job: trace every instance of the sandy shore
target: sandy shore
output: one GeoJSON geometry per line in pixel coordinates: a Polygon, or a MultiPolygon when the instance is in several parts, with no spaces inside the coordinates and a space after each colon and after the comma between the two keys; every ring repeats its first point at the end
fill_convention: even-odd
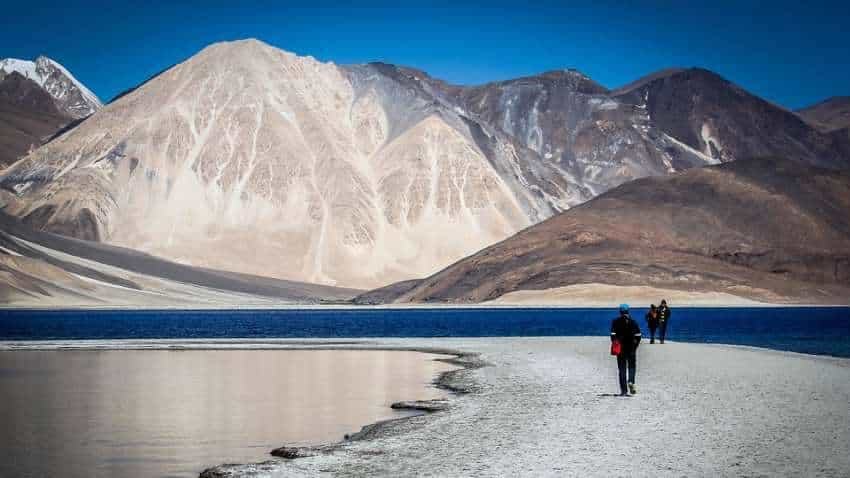
{"type": "MultiPolygon", "coordinates": [[[[717,306],[736,307],[782,306],[782,297],[773,297],[774,302],[761,302],[749,299],[743,296],[724,292],[704,292],[667,289],[645,286],[619,286],[604,284],[578,284],[558,288],[539,290],[522,290],[508,293],[486,304],[524,306],[536,305],[541,306],[554,306],[566,304],[571,307],[611,307],[611,298],[616,297],[619,301],[645,307],[652,303],[658,304],[662,298],[681,307],[713,307],[717,306]]],[[[766,295],[766,291],[760,291],[761,295],[766,295]]]]}
{"type": "Polygon", "coordinates": [[[218,467],[207,476],[574,476],[849,476],[850,468],[850,360],[729,346],[685,344],[645,345],[639,350],[638,395],[627,399],[611,396],[617,391],[615,366],[604,338],[556,338],[421,339],[380,341],[381,346],[412,348],[441,347],[479,354],[490,366],[457,372],[447,381],[473,392],[453,397],[448,410],[370,427],[356,440],[307,451],[312,456],[290,460],[276,459],[263,464],[218,467]]]}

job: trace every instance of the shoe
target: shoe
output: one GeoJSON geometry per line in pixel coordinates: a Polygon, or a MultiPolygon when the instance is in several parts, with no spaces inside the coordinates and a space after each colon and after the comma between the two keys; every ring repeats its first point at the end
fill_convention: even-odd
{"type": "Polygon", "coordinates": [[[629,383],[631,384],[628,384],[629,390],[632,395],[636,394],[636,388],[634,384],[633,383],[629,383]]]}
{"type": "Polygon", "coordinates": [[[629,394],[626,392],[621,392],[620,397],[629,397],[629,394]]]}

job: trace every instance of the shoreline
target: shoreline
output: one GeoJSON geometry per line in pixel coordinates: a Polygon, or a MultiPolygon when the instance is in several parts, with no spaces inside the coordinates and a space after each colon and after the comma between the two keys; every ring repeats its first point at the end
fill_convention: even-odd
{"type": "MultiPolygon", "coordinates": [[[[478,353],[435,347],[397,346],[381,344],[381,340],[359,339],[347,340],[319,339],[273,339],[266,341],[247,339],[156,339],[42,341],[23,341],[19,343],[0,341],[0,352],[55,351],[208,351],[231,350],[308,350],[327,350],[402,351],[445,356],[432,359],[458,368],[441,372],[430,382],[434,387],[449,392],[450,396],[446,399],[422,400],[415,397],[391,404],[389,408],[393,410],[419,412],[410,415],[386,419],[364,425],[357,431],[346,435],[339,441],[309,446],[281,446],[268,451],[270,456],[286,459],[302,458],[324,453],[332,453],[353,442],[369,440],[387,433],[391,433],[395,426],[408,420],[447,410],[453,396],[476,392],[476,385],[465,376],[468,371],[489,365],[478,359],[478,353]]],[[[200,472],[200,478],[217,478],[243,475],[245,467],[252,468],[281,464],[275,459],[257,463],[216,465],[200,472]]]]}
{"type": "MultiPolygon", "coordinates": [[[[196,306],[188,308],[177,306],[159,306],[154,308],[142,306],[80,306],[56,307],[10,306],[0,304],[0,313],[9,312],[86,312],[90,311],[105,312],[155,312],[164,311],[187,312],[198,311],[211,312],[246,311],[293,311],[302,310],[311,311],[334,310],[348,311],[367,310],[441,310],[445,309],[470,310],[483,309],[506,310],[591,309],[617,309],[619,302],[608,305],[534,304],[493,304],[485,302],[473,304],[436,303],[406,304],[313,304],[247,305],[218,305],[206,307],[196,306]]],[[[676,302],[675,308],[700,309],[742,309],[797,308],[850,308],[850,304],[758,303],[745,305],[725,304],[689,304],[676,302]]],[[[648,309],[648,306],[635,305],[634,309],[648,309]]]]}
{"type": "Polygon", "coordinates": [[[391,404],[389,408],[396,410],[408,410],[421,412],[416,414],[382,420],[362,426],[359,431],[346,435],[340,441],[309,446],[291,446],[283,445],[270,451],[269,455],[278,458],[256,463],[238,464],[221,464],[200,471],[199,478],[229,478],[252,475],[258,473],[279,471],[281,466],[293,460],[333,454],[356,442],[375,440],[390,434],[403,433],[403,426],[415,419],[424,419],[433,414],[450,410],[452,400],[455,396],[478,392],[476,385],[467,375],[470,371],[490,365],[478,358],[479,354],[456,350],[425,347],[405,348],[358,348],[358,350],[397,350],[450,356],[446,358],[436,358],[432,360],[458,366],[458,368],[439,373],[431,382],[436,388],[449,392],[452,396],[443,400],[420,400],[415,398],[391,404]],[[443,402],[436,406],[435,402],[443,402]]]}
{"type": "MultiPolygon", "coordinates": [[[[393,476],[399,469],[409,471],[413,465],[404,463],[401,468],[376,471],[365,457],[374,452],[376,459],[386,453],[381,442],[393,440],[401,444],[402,449],[409,450],[406,436],[423,432],[440,420],[444,422],[460,420],[455,414],[454,406],[450,406],[447,412],[436,414],[429,414],[393,419],[365,426],[347,440],[337,443],[297,450],[295,454],[282,461],[271,460],[262,463],[235,465],[220,465],[204,471],[200,478],[217,478],[241,476],[266,476],[266,474],[290,476],[308,476],[317,471],[324,471],[328,461],[338,465],[338,474],[345,476],[358,476],[364,473],[386,476],[393,476]],[[301,463],[318,462],[317,467],[302,468],[301,463]],[[350,450],[352,447],[367,447],[367,451],[350,450]],[[352,463],[365,468],[351,469],[352,463]]],[[[767,355],[779,361],[800,360],[816,365],[835,364],[846,370],[850,367],[850,359],[797,353],[754,347],[717,344],[699,344],[696,348],[704,348],[718,354],[746,353],[763,358],[767,355]]],[[[474,391],[480,391],[487,386],[477,381],[471,372],[479,367],[454,370],[446,373],[465,377],[464,390],[475,397],[474,391]]],[[[587,475],[599,475],[604,468],[589,468],[585,470],[587,475]]],[[[434,353],[433,349],[416,346],[409,350],[434,353]]],[[[480,352],[467,352],[471,356],[475,356],[480,363],[486,363],[486,359],[480,359],[480,352]]],[[[509,466],[521,472],[523,463],[511,462],[509,466]]],[[[832,471],[822,471],[811,475],[832,476],[832,471]]],[[[472,444],[466,441],[453,444],[462,450],[464,446],[472,444]]],[[[450,402],[457,402],[463,395],[450,397],[450,402]]],[[[550,474],[560,474],[564,470],[555,468],[550,474]]],[[[484,472],[484,475],[498,476],[503,473],[484,472]]],[[[838,468],[844,472],[850,470],[849,466],[838,468]]],[[[547,342],[552,342],[551,338],[540,338],[547,342]]],[[[458,347],[458,352],[462,352],[463,347],[458,347]]],[[[551,410],[551,406],[546,404],[546,409],[551,410]]],[[[575,340],[588,339],[571,337],[575,340]]],[[[738,468],[739,473],[747,470],[738,468]]],[[[673,347],[679,344],[670,342],[673,347]]],[[[599,337],[589,339],[598,341],[599,337]]],[[[511,425],[504,422],[502,426],[511,425]]],[[[637,473],[639,477],[645,474],[637,473]]]]}
{"type": "MultiPolygon", "coordinates": [[[[403,351],[452,356],[456,358],[480,355],[477,353],[436,346],[404,346],[392,345],[398,341],[464,340],[542,339],[598,339],[602,336],[578,335],[530,335],[526,336],[481,336],[472,337],[460,336],[438,337],[357,337],[347,338],[327,337],[293,338],[154,338],[128,339],[74,339],[42,340],[0,340],[0,351],[42,351],[131,350],[138,351],[149,350],[196,351],[219,350],[376,350],[403,351]]],[[[675,344],[737,349],[817,359],[832,359],[846,362],[850,367],[850,357],[786,350],[754,345],[707,342],[695,342],[667,339],[667,344],[675,344]]],[[[641,346],[650,344],[644,340],[641,346]]],[[[442,361],[455,359],[434,359],[442,361]]]]}
{"type": "MultiPolygon", "coordinates": [[[[615,370],[605,348],[605,337],[523,337],[497,338],[325,340],[276,339],[267,341],[222,339],[200,340],[48,341],[10,344],[0,341],[1,350],[71,350],[134,349],[197,350],[238,348],[293,349],[402,350],[453,356],[435,359],[461,367],[440,373],[431,383],[452,393],[445,411],[400,417],[366,425],[345,440],[316,446],[274,449],[280,457],[258,463],[217,465],[202,472],[201,478],[248,476],[312,476],[321,471],[343,476],[393,476],[428,471],[439,476],[475,475],[494,476],[509,474],[604,476],[623,465],[621,453],[639,458],[633,476],[668,474],[762,475],[795,474],[814,476],[839,476],[850,472],[850,458],[834,455],[836,444],[849,437],[850,359],[747,346],[672,342],[664,346],[642,345],[639,360],[639,395],[630,399],[607,398],[615,386],[615,370]],[[629,409],[639,410],[637,443],[660,441],[670,447],[671,460],[661,465],[646,457],[642,448],[611,449],[611,443],[631,443],[610,430],[629,409]],[[678,383],[695,373],[704,375],[702,383],[678,383]],[[720,453],[721,459],[703,459],[720,453]],[[828,457],[829,465],[816,466],[828,457]],[[739,450],[751,449],[748,456],[739,450]]],[[[402,408],[413,408],[423,404],[413,399],[402,408]]]]}

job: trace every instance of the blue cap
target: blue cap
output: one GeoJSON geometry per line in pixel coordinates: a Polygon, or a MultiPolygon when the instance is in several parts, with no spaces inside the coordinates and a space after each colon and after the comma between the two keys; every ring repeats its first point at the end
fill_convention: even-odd
{"type": "Polygon", "coordinates": [[[629,310],[629,305],[627,304],[620,304],[619,306],[619,310],[622,312],[628,312],[629,310]]]}

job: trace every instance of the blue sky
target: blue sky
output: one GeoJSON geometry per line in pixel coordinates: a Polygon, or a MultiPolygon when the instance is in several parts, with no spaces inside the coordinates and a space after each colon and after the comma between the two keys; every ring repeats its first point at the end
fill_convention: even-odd
{"type": "Polygon", "coordinates": [[[577,68],[608,87],[617,87],[652,71],[673,66],[701,66],[715,71],[767,99],[795,109],[831,96],[850,94],[850,2],[752,2],[712,1],[701,5],[687,1],[608,2],[604,1],[508,3],[497,0],[485,2],[379,2],[365,3],[312,1],[308,3],[239,1],[171,2],[86,2],[44,2],[13,2],[4,8],[0,40],[0,57],[34,58],[42,53],[64,64],[105,101],[155,73],[190,56],[214,41],[255,37],[286,50],[344,64],[378,60],[417,67],[456,84],[475,84],[563,68],[577,68]]]}

